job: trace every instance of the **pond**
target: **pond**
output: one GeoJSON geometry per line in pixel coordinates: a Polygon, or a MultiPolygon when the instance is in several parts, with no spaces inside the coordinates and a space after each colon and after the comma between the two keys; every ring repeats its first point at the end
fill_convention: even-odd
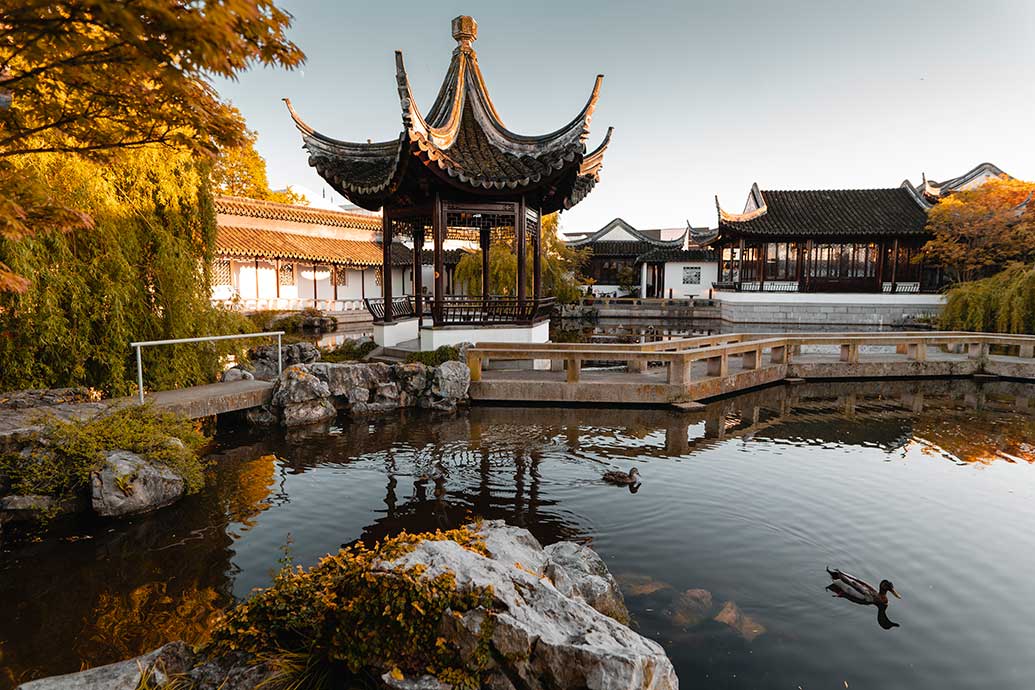
{"type": "Polygon", "coordinates": [[[1035,388],[997,380],[783,385],[716,402],[698,414],[636,409],[527,409],[480,407],[447,419],[415,414],[360,422],[344,420],[328,430],[273,436],[234,429],[219,431],[210,487],[170,509],[126,523],[100,523],[60,529],[37,541],[5,544],[0,572],[0,688],[40,675],[72,671],[141,653],[172,639],[200,640],[221,609],[270,581],[271,573],[288,560],[305,565],[351,541],[459,525],[478,515],[528,527],[544,544],[567,538],[591,544],[621,580],[637,629],[665,646],[685,688],[1031,688],[1035,670],[1031,646],[1035,604],[1029,594],[1035,549],[1035,388]],[[825,566],[842,568],[874,583],[890,578],[903,598],[892,602],[882,628],[875,609],[830,596],[825,566]],[[644,481],[636,493],[600,482],[603,470],[639,467],[644,481]],[[729,601],[742,613],[738,625],[726,625],[720,612],[729,601]],[[690,615],[684,603],[711,597],[706,616],[690,615]],[[436,464],[444,470],[438,480],[425,478],[436,464]]]}

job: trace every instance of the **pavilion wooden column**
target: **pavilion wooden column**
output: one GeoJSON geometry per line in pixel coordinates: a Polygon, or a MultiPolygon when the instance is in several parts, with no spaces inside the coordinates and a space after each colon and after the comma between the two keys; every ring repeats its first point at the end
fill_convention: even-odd
{"type": "Polygon", "coordinates": [[[392,261],[391,257],[392,233],[392,224],[388,209],[384,207],[382,219],[382,294],[384,306],[384,315],[383,322],[387,324],[393,322],[392,296],[392,261]]]}
{"type": "Polygon", "coordinates": [[[535,232],[533,238],[534,247],[533,262],[533,299],[537,302],[542,299],[542,275],[541,246],[542,242],[541,213],[536,208],[536,217],[535,232]]]}
{"type": "Polygon", "coordinates": [[[433,209],[433,239],[434,291],[433,318],[436,325],[442,322],[444,292],[444,260],[443,247],[446,231],[446,217],[440,196],[436,193],[433,209]]]}
{"type": "Polygon", "coordinates": [[[423,316],[423,300],[422,253],[424,242],[424,231],[423,227],[415,227],[413,237],[413,268],[414,302],[415,313],[419,321],[423,316]]]}
{"type": "Polygon", "coordinates": [[[311,265],[312,274],[313,280],[313,293],[314,309],[317,309],[318,297],[317,272],[317,265],[314,261],[311,265]]]}
{"type": "Polygon", "coordinates": [[[895,238],[893,243],[891,275],[891,292],[894,293],[897,291],[897,265],[899,261],[899,239],[895,238]]]}
{"type": "Polygon", "coordinates": [[[481,292],[483,299],[487,299],[490,293],[489,276],[489,257],[491,238],[491,233],[489,229],[480,229],[480,246],[482,258],[481,292]]]}
{"type": "Polygon", "coordinates": [[[745,241],[742,237],[739,241],[738,249],[737,272],[737,282],[741,284],[744,280],[743,270],[745,246],[745,241]]]}
{"type": "Polygon", "coordinates": [[[526,276],[527,261],[526,240],[526,228],[525,205],[523,197],[517,206],[517,214],[515,219],[514,228],[516,235],[517,273],[517,298],[520,304],[526,300],[527,281],[526,276]]]}

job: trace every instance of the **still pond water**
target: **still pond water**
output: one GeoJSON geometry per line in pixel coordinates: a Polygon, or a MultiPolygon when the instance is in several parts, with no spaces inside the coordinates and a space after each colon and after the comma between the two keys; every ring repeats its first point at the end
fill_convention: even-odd
{"type": "Polygon", "coordinates": [[[274,436],[229,430],[218,433],[212,482],[202,493],[155,515],[128,523],[81,526],[32,543],[6,544],[0,562],[0,685],[125,658],[177,638],[198,642],[219,610],[267,583],[286,551],[305,566],[353,539],[375,540],[398,532],[454,527],[477,515],[527,527],[545,544],[566,538],[591,543],[621,580],[638,630],[663,644],[687,688],[966,688],[1029,689],[1035,685],[1035,603],[1030,592],[1035,560],[1035,422],[1035,390],[1014,383],[926,382],[819,384],[776,387],[715,403],[699,414],[646,410],[476,408],[446,420],[420,415],[339,424],[326,431],[274,436]],[[875,610],[831,597],[824,589],[828,564],[871,580],[892,579],[902,596],[887,612],[899,628],[881,628],[875,610]],[[691,588],[710,592],[714,606],[702,623],[688,625],[679,600],[691,588]],[[603,470],[640,467],[644,483],[636,493],[598,481],[603,470]],[[712,618],[728,601],[751,619],[741,632],[712,618]],[[445,478],[421,480],[437,463],[445,478]]]}

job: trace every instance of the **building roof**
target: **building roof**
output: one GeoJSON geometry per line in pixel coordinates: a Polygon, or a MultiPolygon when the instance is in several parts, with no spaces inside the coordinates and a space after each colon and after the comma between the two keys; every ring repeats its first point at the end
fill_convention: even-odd
{"type": "Polygon", "coordinates": [[[471,42],[477,39],[477,24],[471,17],[461,16],[452,21],[452,34],[458,43],[436,100],[425,115],[416,108],[401,52],[396,51],[396,77],[401,106],[403,130],[396,139],[381,142],[355,143],[334,139],[318,132],[304,122],[287,102],[288,108],[310,154],[309,163],[333,187],[357,205],[372,210],[385,205],[410,205],[430,198],[436,188],[445,187],[494,199],[528,197],[532,205],[541,207],[543,214],[572,207],[587,195],[598,180],[611,129],[597,148],[587,153],[589,126],[598,98],[603,76],[598,75],[586,105],[572,120],[552,133],[535,136],[521,135],[506,129],[490,97],[471,42]]]}
{"type": "Polygon", "coordinates": [[[382,220],[380,215],[367,212],[350,212],[316,208],[240,197],[219,195],[214,197],[214,202],[217,213],[258,218],[367,230],[380,232],[382,228],[382,220]]]}
{"type": "Polygon", "coordinates": [[[719,218],[718,238],[733,236],[740,237],[807,238],[880,237],[925,235],[926,208],[914,189],[905,187],[879,189],[762,191],[755,184],[743,214],[728,213],[718,206],[719,218]]]}
{"type": "Polygon", "coordinates": [[[573,247],[594,246],[594,254],[599,254],[606,249],[605,245],[616,245],[610,248],[615,251],[621,248],[617,245],[628,246],[633,253],[641,253],[655,247],[662,248],[678,248],[684,245],[687,232],[684,228],[681,236],[668,240],[662,240],[661,236],[666,229],[659,229],[639,230],[621,218],[615,218],[600,229],[595,232],[581,236],[566,241],[567,245],[573,247]],[[608,235],[624,236],[632,239],[610,240],[606,239],[608,235]],[[633,245],[648,247],[640,252],[636,252],[632,249],[633,245]]]}
{"type": "Polygon", "coordinates": [[[970,170],[959,176],[940,182],[927,179],[926,174],[923,175],[922,183],[915,188],[920,193],[930,200],[935,201],[955,192],[968,188],[975,183],[981,184],[981,180],[992,177],[1001,177],[1010,178],[1010,176],[997,166],[989,162],[979,164],[970,170]]]}
{"type": "Polygon", "coordinates": [[[637,263],[695,262],[715,262],[718,258],[718,254],[714,249],[706,247],[695,247],[687,249],[655,249],[641,255],[635,259],[637,263]]]}
{"type": "Polygon", "coordinates": [[[271,230],[225,226],[217,227],[216,253],[224,255],[311,261],[358,267],[380,266],[382,261],[382,247],[376,242],[312,236],[271,230]]]}

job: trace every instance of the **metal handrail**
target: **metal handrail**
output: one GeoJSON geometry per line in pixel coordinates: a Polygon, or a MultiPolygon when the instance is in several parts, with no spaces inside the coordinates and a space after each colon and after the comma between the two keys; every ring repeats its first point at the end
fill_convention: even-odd
{"type": "Polygon", "coordinates": [[[264,337],[276,337],[277,341],[278,365],[278,377],[282,372],[283,368],[282,351],[282,336],[286,333],[282,331],[199,337],[151,341],[131,342],[130,346],[136,350],[136,354],[139,401],[142,405],[145,401],[143,381],[143,369],[141,352],[143,347],[162,345],[180,344],[264,337]]]}

